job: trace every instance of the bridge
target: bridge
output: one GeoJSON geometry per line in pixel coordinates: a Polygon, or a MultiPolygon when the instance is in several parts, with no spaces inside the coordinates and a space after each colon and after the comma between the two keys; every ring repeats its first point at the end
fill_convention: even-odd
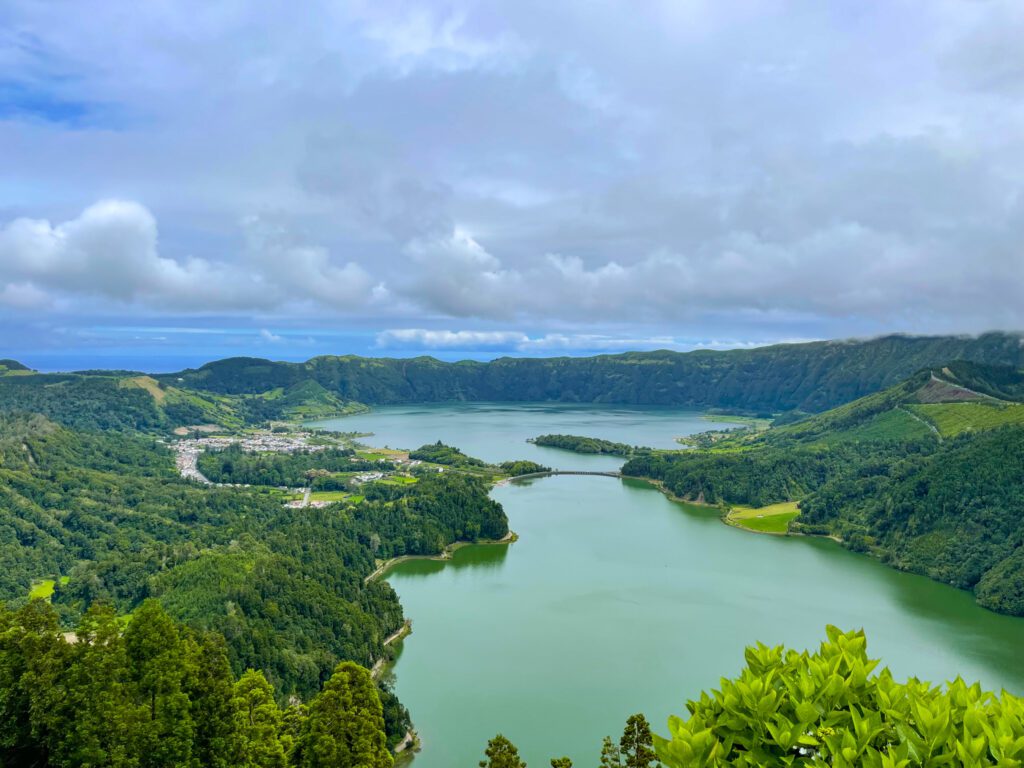
{"type": "Polygon", "coordinates": [[[528,479],[560,475],[595,476],[600,476],[618,478],[623,477],[620,471],[589,471],[567,470],[547,470],[549,471],[538,472],[520,475],[510,478],[510,480],[515,480],[528,479]]]}

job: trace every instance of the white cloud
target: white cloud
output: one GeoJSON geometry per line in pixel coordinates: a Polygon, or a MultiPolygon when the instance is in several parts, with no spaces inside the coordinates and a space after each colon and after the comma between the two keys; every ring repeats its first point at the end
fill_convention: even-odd
{"type": "Polygon", "coordinates": [[[273,333],[269,330],[264,328],[260,330],[260,336],[262,340],[271,343],[279,343],[283,341],[283,336],[273,333]]]}
{"type": "Polygon", "coordinates": [[[380,348],[402,348],[445,349],[460,348],[481,349],[514,347],[530,340],[524,333],[515,331],[432,330],[418,328],[390,329],[377,334],[376,341],[380,348]]]}
{"type": "MultiPolygon", "coordinates": [[[[43,296],[56,294],[90,296],[153,309],[224,311],[253,309],[268,310],[307,303],[340,312],[365,306],[372,297],[384,295],[365,270],[356,263],[335,264],[326,249],[289,241],[286,230],[261,228],[249,221],[249,248],[235,261],[217,261],[188,257],[178,260],[159,255],[157,221],[145,207],[132,201],[106,200],[87,207],[78,218],[55,225],[40,219],[18,218],[0,227],[0,284],[7,283],[5,290],[22,296],[21,301],[39,304],[43,296]]],[[[11,298],[4,303],[18,304],[11,298]]]]}
{"type": "Polygon", "coordinates": [[[51,297],[30,283],[0,285],[0,306],[18,310],[45,310],[50,308],[53,304],[51,297]]]}
{"type": "MultiPolygon", "coordinates": [[[[760,345],[764,341],[725,340],[721,339],[681,339],[665,335],[642,336],[630,335],[618,336],[590,333],[549,333],[533,336],[521,331],[441,330],[416,328],[386,330],[376,335],[377,348],[386,349],[431,350],[463,349],[477,351],[501,351],[532,354],[543,354],[583,350],[590,351],[614,351],[668,349],[672,350],[748,348],[760,345]]],[[[808,339],[788,339],[787,341],[805,341],[808,339]]]]}
{"type": "Polygon", "coordinates": [[[371,328],[435,326],[584,329],[535,343],[584,344],[588,335],[637,340],[686,334],[739,339],[905,331],[965,331],[1024,326],[1024,103],[1023,4],[1015,0],[876,3],[840,0],[827,13],[816,3],[725,3],[706,1],[643,4],[434,1],[412,5],[398,0],[312,1],[301,15],[274,4],[232,4],[206,14],[175,4],[140,4],[125,35],[121,4],[107,0],[75,5],[12,0],[4,5],[0,66],[23,98],[0,123],[5,168],[0,185],[0,303],[11,312],[236,314],[264,313],[248,331],[291,317],[359,317],[371,328]],[[107,201],[71,217],[66,212],[112,194],[147,202],[107,201]]]}

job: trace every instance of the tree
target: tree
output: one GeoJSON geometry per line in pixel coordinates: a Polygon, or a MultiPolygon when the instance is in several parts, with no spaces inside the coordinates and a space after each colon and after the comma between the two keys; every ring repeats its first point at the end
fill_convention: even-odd
{"type": "Polygon", "coordinates": [[[142,729],[142,742],[139,756],[141,768],[191,768],[192,748],[195,735],[195,726],[191,715],[189,698],[183,688],[188,662],[178,628],[155,599],[148,599],[136,610],[124,634],[124,640],[128,654],[130,675],[140,704],[144,707],[146,721],[142,729]]]}
{"type": "Polygon", "coordinates": [[[485,753],[487,759],[479,762],[480,768],[526,768],[526,763],[521,760],[517,748],[504,735],[498,734],[489,741],[485,753]]]}
{"type": "Polygon", "coordinates": [[[620,742],[620,749],[626,768],[650,768],[651,763],[657,761],[657,756],[653,748],[653,738],[650,727],[643,714],[638,713],[629,717],[620,742]]]}
{"type": "Polygon", "coordinates": [[[190,709],[195,728],[194,754],[203,768],[233,768],[236,764],[231,757],[238,749],[238,731],[233,698],[235,684],[227,654],[226,644],[222,636],[212,633],[203,633],[186,639],[187,652],[191,660],[186,685],[186,692],[190,700],[190,709]]]}
{"type": "Polygon", "coordinates": [[[376,687],[368,671],[353,662],[341,662],[319,695],[310,702],[306,723],[299,742],[299,765],[303,768],[391,768],[394,760],[387,749],[382,709],[376,687]]]}
{"type": "Polygon", "coordinates": [[[237,736],[236,759],[230,764],[242,768],[284,768],[287,764],[285,749],[281,740],[282,716],[273,695],[273,690],[261,672],[249,669],[235,682],[232,702],[237,736]]]}
{"type": "Polygon", "coordinates": [[[60,735],[54,750],[55,762],[65,766],[99,765],[117,768],[137,765],[142,744],[145,709],[137,704],[129,677],[129,665],[124,641],[115,611],[109,606],[96,604],[87,611],[77,628],[77,642],[70,646],[73,655],[70,666],[65,672],[63,681],[70,718],[60,735]]]}
{"type": "Polygon", "coordinates": [[[53,694],[46,685],[60,673],[61,664],[56,670],[50,671],[53,652],[61,646],[56,613],[49,604],[41,600],[32,600],[15,613],[0,606],[0,765],[18,768],[49,764],[47,745],[50,729],[39,722],[34,712],[48,719],[47,725],[60,725],[49,718],[62,715],[46,708],[40,697],[53,694]]]}
{"type": "Polygon", "coordinates": [[[622,765],[620,748],[612,740],[610,736],[606,736],[603,741],[600,762],[600,768],[620,768],[622,765]]]}
{"type": "Polygon", "coordinates": [[[552,768],[572,768],[572,763],[569,757],[561,757],[559,758],[552,758],[550,762],[552,768]]]}

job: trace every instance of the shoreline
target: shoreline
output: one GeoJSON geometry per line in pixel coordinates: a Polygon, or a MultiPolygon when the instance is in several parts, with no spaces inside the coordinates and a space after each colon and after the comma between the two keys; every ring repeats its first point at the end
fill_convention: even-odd
{"type": "Polygon", "coordinates": [[[441,553],[436,555],[404,555],[389,559],[380,564],[375,570],[364,579],[364,584],[368,584],[373,581],[384,577],[391,568],[403,562],[417,560],[449,561],[456,550],[467,546],[482,545],[486,546],[510,544],[518,540],[518,535],[510,530],[502,539],[483,539],[476,541],[457,541],[447,545],[441,553]]]}
{"type": "MultiPolygon", "coordinates": [[[[386,648],[392,644],[400,641],[412,633],[412,623],[411,619],[405,619],[401,627],[386,638],[382,643],[382,647],[386,648]]],[[[371,677],[375,680],[378,679],[391,662],[391,660],[386,653],[374,662],[370,670],[371,677]]]]}
{"type": "MultiPolygon", "coordinates": [[[[827,539],[842,545],[842,539],[837,536],[829,534],[815,534],[787,531],[782,532],[762,531],[743,526],[728,518],[731,510],[719,514],[719,519],[725,526],[753,534],[780,537],[800,537],[827,539]]],[[[635,476],[623,476],[623,479],[633,479],[649,485],[658,490],[671,501],[712,510],[721,510],[721,506],[701,501],[690,500],[677,496],[666,487],[662,481],[650,478],[635,476]]]]}

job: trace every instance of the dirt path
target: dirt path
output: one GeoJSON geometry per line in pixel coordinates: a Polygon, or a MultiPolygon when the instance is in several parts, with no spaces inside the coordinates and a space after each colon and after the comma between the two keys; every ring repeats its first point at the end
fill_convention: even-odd
{"type": "MultiPolygon", "coordinates": [[[[382,644],[385,648],[391,644],[402,639],[411,633],[412,624],[410,619],[406,619],[401,627],[386,638],[382,644]]],[[[386,656],[383,656],[374,663],[370,671],[373,678],[377,679],[384,669],[388,660],[386,656]]]]}
{"type": "Polygon", "coordinates": [[[939,442],[943,442],[943,437],[935,425],[907,408],[906,408],[901,405],[896,408],[908,415],[912,418],[928,427],[936,436],[939,442]]]}

